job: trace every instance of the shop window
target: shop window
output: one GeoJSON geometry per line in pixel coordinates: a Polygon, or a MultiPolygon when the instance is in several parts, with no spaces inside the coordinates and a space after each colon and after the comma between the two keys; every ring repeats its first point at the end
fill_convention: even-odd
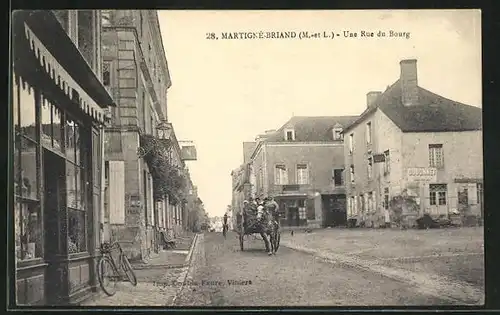
{"type": "Polygon", "coordinates": [[[62,115],[62,111],[55,106],[53,105],[51,106],[52,126],[52,147],[56,150],[60,152],[63,152],[64,143],[63,142],[63,135],[64,131],[62,123],[63,119],[62,115]]]}
{"type": "Polygon", "coordinates": [[[16,258],[19,260],[25,260],[43,257],[42,241],[42,237],[40,205],[38,201],[24,199],[24,200],[19,199],[15,204],[15,232],[16,236],[15,241],[16,258]]]}
{"type": "Polygon", "coordinates": [[[299,213],[299,219],[302,220],[306,220],[307,216],[306,215],[306,209],[304,208],[300,208],[298,209],[299,213]]]}
{"type": "MultiPolygon", "coordinates": [[[[68,143],[66,166],[66,184],[67,188],[66,192],[68,212],[68,249],[69,253],[83,252],[87,250],[86,233],[86,209],[87,211],[86,201],[85,171],[82,159],[80,155],[83,151],[80,149],[83,144],[79,135],[81,130],[77,122],[69,120],[69,116],[66,123],[68,134],[68,143]]],[[[97,167],[98,162],[93,164],[97,167]]]]}
{"type": "Polygon", "coordinates": [[[36,135],[36,115],[35,96],[34,89],[26,83],[22,82],[19,86],[19,95],[20,117],[20,122],[21,132],[24,136],[33,140],[37,140],[36,135]]]}
{"type": "Polygon", "coordinates": [[[82,252],[86,251],[86,212],[80,210],[68,208],[68,251],[70,254],[75,253],[82,252]]]}
{"type": "Polygon", "coordinates": [[[69,161],[74,162],[76,162],[76,145],[79,141],[78,142],[79,133],[79,129],[78,124],[68,117],[66,120],[65,125],[65,151],[66,157],[69,161]]]}
{"type": "Polygon", "coordinates": [[[39,156],[38,144],[35,130],[36,122],[36,104],[34,94],[34,90],[26,83],[20,83],[23,79],[19,79],[20,81],[13,82],[13,88],[12,107],[15,111],[14,116],[14,125],[16,126],[14,134],[13,170],[14,178],[14,190],[15,198],[14,202],[15,234],[15,246],[16,258],[19,260],[25,260],[43,257],[42,238],[42,231],[39,193],[38,190],[38,181],[39,169],[37,161],[39,156]]]}

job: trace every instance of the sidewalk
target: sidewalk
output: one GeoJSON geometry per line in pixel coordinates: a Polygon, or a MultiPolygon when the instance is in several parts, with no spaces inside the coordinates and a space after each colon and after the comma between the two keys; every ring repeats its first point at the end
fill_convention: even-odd
{"type": "Polygon", "coordinates": [[[331,229],[315,230],[311,233],[295,232],[293,237],[289,232],[282,233],[282,244],[288,247],[310,253],[331,262],[364,269],[379,273],[389,277],[414,284],[424,291],[432,291],[441,296],[446,295],[452,300],[465,301],[474,304],[484,302],[484,270],[483,231],[482,227],[468,228],[425,230],[359,229],[331,229]]]}
{"type": "Polygon", "coordinates": [[[133,286],[127,282],[118,283],[116,295],[109,297],[104,292],[100,292],[81,304],[83,306],[170,306],[175,300],[181,289],[186,277],[193,254],[193,249],[198,241],[198,237],[194,234],[181,240],[177,240],[180,248],[166,251],[161,251],[158,256],[145,263],[136,263],[132,265],[137,278],[137,286],[133,286]]]}
{"type": "Polygon", "coordinates": [[[176,248],[172,249],[165,250],[161,250],[146,262],[134,262],[132,265],[134,269],[168,268],[179,268],[186,267],[189,263],[190,255],[190,251],[196,237],[198,237],[193,233],[182,237],[176,238],[176,248]]]}

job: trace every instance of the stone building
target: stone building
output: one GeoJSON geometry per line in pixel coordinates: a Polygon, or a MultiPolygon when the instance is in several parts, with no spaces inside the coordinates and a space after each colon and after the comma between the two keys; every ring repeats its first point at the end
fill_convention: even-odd
{"type": "MultiPolygon", "coordinates": [[[[119,105],[112,110],[111,125],[106,129],[105,148],[105,176],[106,180],[104,209],[102,217],[105,236],[121,242],[122,246],[131,259],[139,259],[159,251],[158,232],[164,230],[171,224],[168,219],[176,216],[168,212],[171,208],[168,201],[156,202],[153,198],[153,183],[151,173],[143,159],[139,158],[138,151],[141,144],[141,136],[147,135],[158,137],[158,125],[167,123],[167,91],[171,84],[170,75],[162,41],[157,13],[155,10],[106,10],[101,13],[102,32],[103,82],[119,105]]],[[[175,151],[179,151],[178,145],[174,145],[175,151]]]]}
{"type": "Polygon", "coordinates": [[[415,219],[427,213],[435,218],[470,217],[482,217],[483,197],[482,113],[481,108],[462,104],[431,92],[418,85],[417,60],[401,60],[400,65],[400,78],[383,92],[371,92],[367,94],[367,108],[354,123],[345,128],[345,156],[347,171],[348,216],[356,225],[379,226],[395,220],[391,205],[395,197],[406,200],[401,214],[405,224],[412,225],[415,219]]]}
{"type": "Polygon", "coordinates": [[[286,227],[313,227],[345,225],[346,221],[345,190],[343,177],[344,163],[344,148],[342,134],[343,128],[353,122],[358,117],[346,116],[318,117],[310,117],[294,116],[278,130],[271,130],[256,138],[256,145],[251,155],[250,171],[249,180],[252,188],[252,196],[262,198],[268,196],[273,196],[280,206],[281,226],[286,227]]]}
{"type": "Polygon", "coordinates": [[[17,305],[65,305],[78,302],[97,290],[98,282],[95,270],[101,241],[100,229],[102,150],[103,127],[108,117],[106,110],[108,106],[116,106],[101,82],[100,18],[98,10],[20,10],[12,13],[12,68],[9,111],[13,122],[13,138],[11,143],[13,167],[9,177],[13,179],[13,220],[8,222],[13,224],[15,263],[15,296],[17,305]]]}

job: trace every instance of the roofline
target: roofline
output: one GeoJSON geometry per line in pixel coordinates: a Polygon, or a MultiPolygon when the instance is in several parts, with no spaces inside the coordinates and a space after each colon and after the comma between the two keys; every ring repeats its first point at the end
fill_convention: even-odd
{"type": "Polygon", "coordinates": [[[482,128],[474,128],[476,129],[468,128],[459,128],[461,129],[451,130],[414,130],[416,131],[410,130],[400,130],[404,133],[438,133],[457,132],[476,131],[482,131],[482,128]]]}
{"type": "Polygon", "coordinates": [[[360,115],[358,119],[357,119],[352,123],[345,128],[343,129],[342,133],[346,133],[347,131],[351,130],[362,122],[365,121],[368,116],[376,112],[378,108],[378,106],[374,106],[366,111],[360,115]]]}

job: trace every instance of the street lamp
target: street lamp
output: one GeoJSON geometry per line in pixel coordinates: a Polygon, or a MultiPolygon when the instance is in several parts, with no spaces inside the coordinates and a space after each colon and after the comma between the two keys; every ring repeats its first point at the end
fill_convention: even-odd
{"type": "Polygon", "coordinates": [[[162,121],[156,126],[158,136],[160,139],[167,140],[170,138],[173,128],[172,129],[172,124],[164,121],[162,121]]]}

